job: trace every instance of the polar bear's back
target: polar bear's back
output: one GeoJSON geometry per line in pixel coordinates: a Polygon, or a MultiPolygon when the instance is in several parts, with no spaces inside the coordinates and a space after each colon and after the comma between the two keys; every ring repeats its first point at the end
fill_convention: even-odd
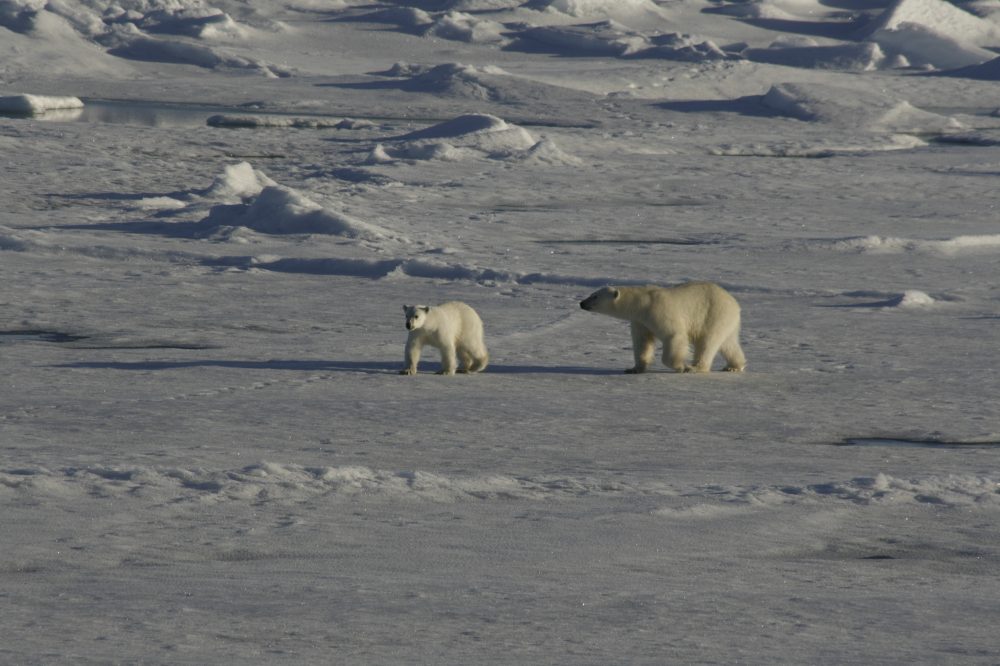
{"type": "Polygon", "coordinates": [[[692,282],[671,287],[649,286],[625,288],[633,292],[631,301],[648,317],[652,317],[651,328],[656,328],[655,322],[674,330],[684,330],[693,338],[701,337],[708,329],[738,329],[740,324],[740,306],[734,297],[719,285],[709,282],[692,282]]]}
{"type": "Polygon", "coordinates": [[[469,305],[460,301],[449,301],[432,308],[432,313],[436,310],[441,322],[453,326],[460,337],[477,338],[481,339],[483,334],[483,323],[477,312],[469,305]]]}

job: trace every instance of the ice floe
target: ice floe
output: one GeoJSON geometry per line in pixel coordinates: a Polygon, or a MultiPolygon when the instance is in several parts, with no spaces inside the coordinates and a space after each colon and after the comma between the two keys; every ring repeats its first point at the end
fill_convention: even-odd
{"type": "Polygon", "coordinates": [[[0,96],[0,113],[31,114],[40,114],[55,110],[79,109],[84,107],[84,103],[79,98],[72,96],[55,96],[24,94],[10,95],[0,96]]]}

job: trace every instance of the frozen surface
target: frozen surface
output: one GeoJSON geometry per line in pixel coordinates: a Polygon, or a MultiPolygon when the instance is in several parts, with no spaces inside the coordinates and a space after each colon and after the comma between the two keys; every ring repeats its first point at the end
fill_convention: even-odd
{"type": "Polygon", "coordinates": [[[146,2],[0,0],[0,109],[0,197],[0,358],[6,379],[0,387],[0,661],[5,663],[324,664],[998,663],[1000,532],[1000,287],[1000,232],[996,204],[1000,141],[996,92],[999,13],[992,4],[908,0],[874,3],[553,0],[146,2]],[[603,284],[673,284],[693,279],[719,281],[742,302],[746,373],[624,375],[633,358],[626,324],[580,310],[579,300],[603,284]],[[483,316],[492,363],[480,376],[439,377],[432,349],[415,377],[403,377],[403,303],[466,300],[483,316]]]}

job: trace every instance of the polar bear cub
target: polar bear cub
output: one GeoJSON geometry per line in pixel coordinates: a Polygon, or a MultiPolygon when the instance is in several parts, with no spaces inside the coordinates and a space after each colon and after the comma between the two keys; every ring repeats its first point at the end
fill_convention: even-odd
{"type": "Polygon", "coordinates": [[[661,340],[664,346],[662,360],[665,365],[678,372],[709,372],[716,353],[721,352],[727,363],[725,371],[742,372],[747,362],[739,343],[740,321],[740,306],[732,295],[716,284],[704,282],[692,282],[673,287],[643,286],[604,287],[583,300],[579,305],[586,310],[630,321],[635,365],[626,373],[643,373],[653,361],[655,339],[661,340]],[[687,364],[691,344],[694,348],[694,365],[687,364]]]}
{"type": "Polygon", "coordinates": [[[453,301],[436,306],[414,305],[404,305],[406,327],[409,332],[405,350],[405,367],[399,374],[408,375],[416,374],[422,347],[427,344],[440,350],[442,360],[441,369],[437,374],[452,375],[456,373],[457,361],[461,361],[460,372],[471,373],[484,370],[488,363],[488,353],[484,342],[483,325],[479,316],[473,308],[463,302],[453,301]]]}

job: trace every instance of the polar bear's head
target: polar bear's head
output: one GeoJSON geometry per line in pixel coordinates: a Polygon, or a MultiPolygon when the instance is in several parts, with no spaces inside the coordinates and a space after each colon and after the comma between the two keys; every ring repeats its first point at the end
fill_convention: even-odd
{"type": "Polygon", "coordinates": [[[585,310],[601,313],[607,313],[613,306],[620,296],[620,291],[616,288],[608,286],[600,289],[594,292],[580,303],[580,307],[585,310]]]}
{"type": "Polygon", "coordinates": [[[405,314],[406,330],[415,330],[421,328],[425,323],[430,307],[423,305],[403,305],[403,309],[405,314]]]}

